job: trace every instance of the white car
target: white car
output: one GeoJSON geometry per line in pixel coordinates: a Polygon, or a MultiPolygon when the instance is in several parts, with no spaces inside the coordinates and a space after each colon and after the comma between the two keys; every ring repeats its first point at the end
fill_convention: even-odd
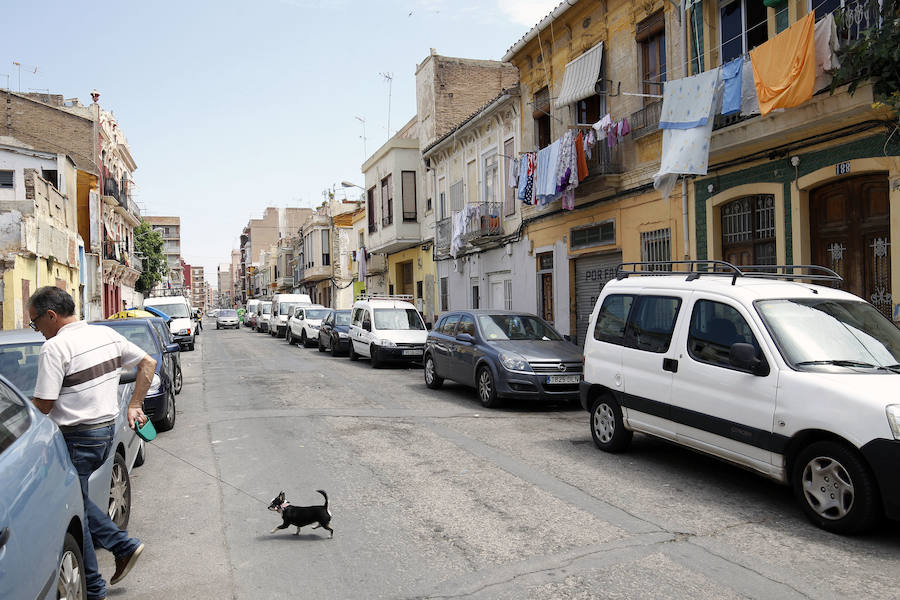
{"type": "Polygon", "coordinates": [[[636,431],[660,437],[736,464],[791,486],[805,514],[817,526],[840,534],[871,529],[881,515],[900,519],[900,480],[896,473],[900,458],[900,404],[895,394],[900,384],[900,329],[870,304],[848,293],[806,281],[840,282],[840,276],[820,267],[783,267],[781,276],[716,261],[693,261],[690,273],[663,275],[652,266],[630,263],[620,266],[617,279],[605,285],[593,311],[584,348],[584,378],[580,391],[582,405],[590,414],[590,431],[597,447],[610,452],[624,451],[636,431]]]}
{"type": "Polygon", "coordinates": [[[268,318],[268,330],[271,336],[282,337],[286,335],[288,317],[293,313],[294,306],[311,306],[312,304],[309,294],[274,294],[271,304],[271,312],[268,318]]]}
{"type": "Polygon", "coordinates": [[[305,347],[317,345],[319,329],[322,321],[332,310],[320,305],[312,305],[310,306],[297,306],[293,308],[293,313],[287,321],[285,338],[288,344],[300,343],[305,347]]]}
{"type": "Polygon", "coordinates": [[[376,368],[387,361],[418,362],[422,360],[428,332],[421,316],[411,301],[412,296],[361,296],[353,305],[349,333],[350,339],[349,358],[355,362],[360,356],[369,358],[371,366],[376,368]]]}

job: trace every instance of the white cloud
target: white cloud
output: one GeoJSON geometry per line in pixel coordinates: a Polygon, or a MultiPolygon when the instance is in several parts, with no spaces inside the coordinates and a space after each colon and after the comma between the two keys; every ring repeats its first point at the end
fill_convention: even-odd
{"type": "Polygon", "coordinates": [[[497,7],[504,15],[516,23],[528,27],[529,29],[535,25],[555,8],[560,2],[560,0],[496,0],[497,7]]]}

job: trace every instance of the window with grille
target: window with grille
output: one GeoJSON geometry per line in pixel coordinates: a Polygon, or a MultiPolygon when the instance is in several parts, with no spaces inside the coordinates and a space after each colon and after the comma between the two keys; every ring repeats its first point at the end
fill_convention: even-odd
{"type": "Polygon", "coordinates": [[[776,265],[776,250],[775,201],[773,195],[765,194],[740,198],[721,207],[722,248],[724,260],[737,265],[776,265]]]}
{"type": "Polygon", "coordinates": [[[440,280],[440,301],[441,311],[443,312],[448,310],[449,303],[449,299],[448,278],[443,276],[440,280]]]}
{"type": "MultiPolygon", "coordinates": [[[[656,262],[671,261],[671,234],[669,228],[665,228],[647,232],[641,232],[641,261],[646,262],[656,262]]],[[[649,270],[664,270],[669,271],[672,269],[671,265],[655,265],[649,270]]]]}
{"type": "Polygon", "coordinates": [[[470,278],[471,283],[472,297],[472,304],[471,308],[476,309],[480,308],[480,292],[479,279],[475,277],[470,278]]]}
{"type": "Polygon", "coordinates": [[[415,221],[417,216],[416,213],[416,171],[402,171],[401,176],[403,219],[405,221],[415,221]]]}
{"type": "Polygon", "coordinates": [[[615,220],[604,221],[604,222],[586,227],[575,228],[570,231],[570,245],[571,249],[579,249],[594,246],[614,244],[616,240],[615,233],[615,220]]]}

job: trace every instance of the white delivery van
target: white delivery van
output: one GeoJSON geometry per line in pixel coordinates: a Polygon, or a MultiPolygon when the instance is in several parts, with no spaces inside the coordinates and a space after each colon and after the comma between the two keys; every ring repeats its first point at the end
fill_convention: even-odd
{"type": "Polygon", "coordinates": [[[251,326],[251,322],[253,317],[257,315],[259,305],[261,301],[257,299],[248,299],[247,304],[246,311],[244,316],[243,323],[246,326],[251,326]]]}
{"type": "Polygon", "coordinates": [[[288,318],[292,313],[295,306],[308,306],[312,304],[310,296],[306,294],[274,294],[272,301],[272,309],[269,318],[268,330],[271,336],[284,337],[287,325],[288,318]]]}
{"type": "Polygon", "coordinates": [[[371,366],[376,367],[387,361],[421,361],[428,332],[420,314],[411,302],[412,296],[360,296],[354,304],[351,314],[349,355],[351,360],[356,360],[361,356],[370,358],[371,366]]]}
{"type": "Polygon", "coordinates": [[[194,349],[196,334],[196,326],[189,301],[183,296],[162,296],[145,298],[143,303],[143,307],[151,307],[164,313],[170,317],[169,328],[175,341],[184,349],[190,350],[194,349]]]}

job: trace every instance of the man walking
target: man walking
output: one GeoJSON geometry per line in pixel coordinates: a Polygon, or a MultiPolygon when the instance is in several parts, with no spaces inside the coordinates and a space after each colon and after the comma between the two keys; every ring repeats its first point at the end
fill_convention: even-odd
{"type": "Polygon", "coordinates": [[[88,481],[91,474],[103,464],[111,451],[115,419],[118,413],[118,385],[121,368],[138,364],[138,373],[128,411],[129,426],[148,421],[141,407],[153,377],[156,361],[137,346],[110,328],[87,324],[76,317],[74,300],[66,291],[56,287],[47,286],[39,289],[29,298],[28,307],[31,327],[43,334],[47,341],[41,348],[33,401],[36,407],[58,424],[65,440],[70,457],[80,479],[85,514],[83,550],[88,600],[106,599],[106,583],[99,572],[94,543],[112,552],[115,558],[116,570],[109,583],[116,584],[131,570],[145,546],[117,527],[105,512],[89,499],[88,481]]]}

